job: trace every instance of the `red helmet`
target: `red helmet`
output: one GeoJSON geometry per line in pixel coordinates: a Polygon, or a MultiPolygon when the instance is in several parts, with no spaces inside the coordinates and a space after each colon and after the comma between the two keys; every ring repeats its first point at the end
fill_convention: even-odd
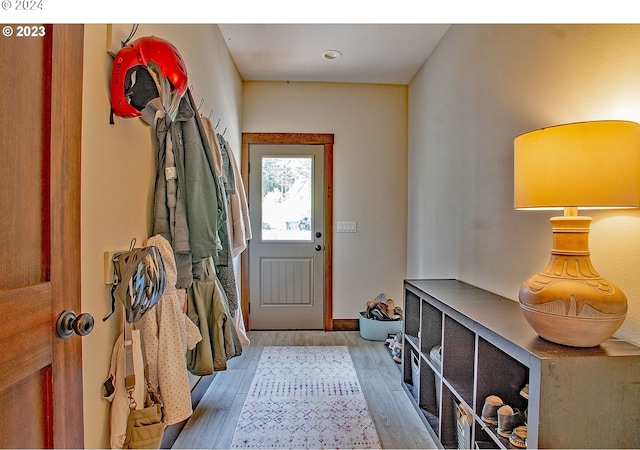
{"type": "MultiPolygon", "coordinates": [[[[137,104],[131,101],[132,93],[131,91],[136,79],[131,75],[136,72],[147,75],[146,80],[154,79],[148,75],[148,62],[153,61],[160,70],[162,75],[169,81],[171,88],[178,96],[182,96],[186,91],[188,83],[187,71],[183,60],[177,49],[166,40],[153,36],[139,38],[121,48],[116,55],[113,62],[110,84],[111,106],[114,114],[126,118],[140,117],[142,108],[147,104],[137,104]]],[[[150,86],[146,86],[147,92],[150,86]]]]}

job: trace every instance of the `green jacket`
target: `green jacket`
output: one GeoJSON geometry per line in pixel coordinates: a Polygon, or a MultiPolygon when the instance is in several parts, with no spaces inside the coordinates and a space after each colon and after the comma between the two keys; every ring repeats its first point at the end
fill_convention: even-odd
{"type": "Polygon", "coordinates": [[[156,124],[156,135],[158,146],[158,153],[154,208],[153,233],[161,235],[169,241],[174,249],[178,271],[178,287],[189,287],[192,276],[188,262],[197,263],[211,256],[216,261],[227,261],[227,255],[222,247],[220,233],[226,233],[226,213],[210,147],[201,121],[194,107],[191,94],[188,90],[181,100],[176,117],[173,122],[167,117],[159,118],[156,124]],[[166,172],[167,158],[168,134],[177,176],[175,189],[167,183],[166,172]]]}
{"type": "Polygon", "coordinates": [[[209,375],[216,371],[227,370],[227,360],[242,354],[242,348],[235,325],[231,316],[223,289],[216,275],[211,259],[205,260],[205,274],[201,280],[194,279],[192,286],[188,290],[188,316],[198,327],[203,338],[193,350],[188,350],[186,356],[188,369],[192,374],[202,376],[209,375]]]}

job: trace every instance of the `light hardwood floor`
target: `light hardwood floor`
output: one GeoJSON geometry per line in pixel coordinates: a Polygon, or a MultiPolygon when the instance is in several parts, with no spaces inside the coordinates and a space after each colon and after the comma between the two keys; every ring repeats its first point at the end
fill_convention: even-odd
{"type": "Polygon", "coordinates": [[[402,387],[399,365],[394,362],[383,342],[363,340],[357,331],[336,331],[332,332],[312,331],[254,331],[249,333],[251,344],[243,350],[243,355],[229,360],[227,370],[216,374],[193,414],[173,444],[174,449],[193,449],[198,448],[217,449],[230,447],[237,422],[264,346],[321,346],[346,345],[353,359],[360,383],[382,444],[382,448],[425,449],[437,448],[402,387]]]}

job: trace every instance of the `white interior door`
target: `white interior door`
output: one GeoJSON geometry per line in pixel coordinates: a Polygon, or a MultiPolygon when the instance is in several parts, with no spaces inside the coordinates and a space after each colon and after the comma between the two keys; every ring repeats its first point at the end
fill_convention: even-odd
{"type": "Polygon", "coordinates": [[[269,145],[252,145],[250,154],[249,191],[250,215],[252,219],[252,239],[249,244],[250,328],[254,330],[277,329],[323,329],[324,295],[324,178],[324,145],[269,145]]]}

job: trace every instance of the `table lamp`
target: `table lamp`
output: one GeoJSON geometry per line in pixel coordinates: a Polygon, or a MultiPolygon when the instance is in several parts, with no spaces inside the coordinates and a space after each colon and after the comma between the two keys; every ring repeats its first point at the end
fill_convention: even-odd
{"type": "Polygon", "coordinates": [[[514,141],[514,208],[519,209],[564,209],[564,216],[550,218],[553,236],[550,260],[545,268],[525,281],[519,291],[519,301],[523,315],[535,331],[546,340],[573,347],[592,347],[600,344],[612,336],[624,322],[627,310],[627,298],[618,286],[599,275],[591,263],[588,240],[591,218],[578,215],[578,208],[594,209],[607,208],[631,208],[640,206],[640,124],[626,121],[593,121],[561,125],[532,131],[519,136],[514,141]]]}

